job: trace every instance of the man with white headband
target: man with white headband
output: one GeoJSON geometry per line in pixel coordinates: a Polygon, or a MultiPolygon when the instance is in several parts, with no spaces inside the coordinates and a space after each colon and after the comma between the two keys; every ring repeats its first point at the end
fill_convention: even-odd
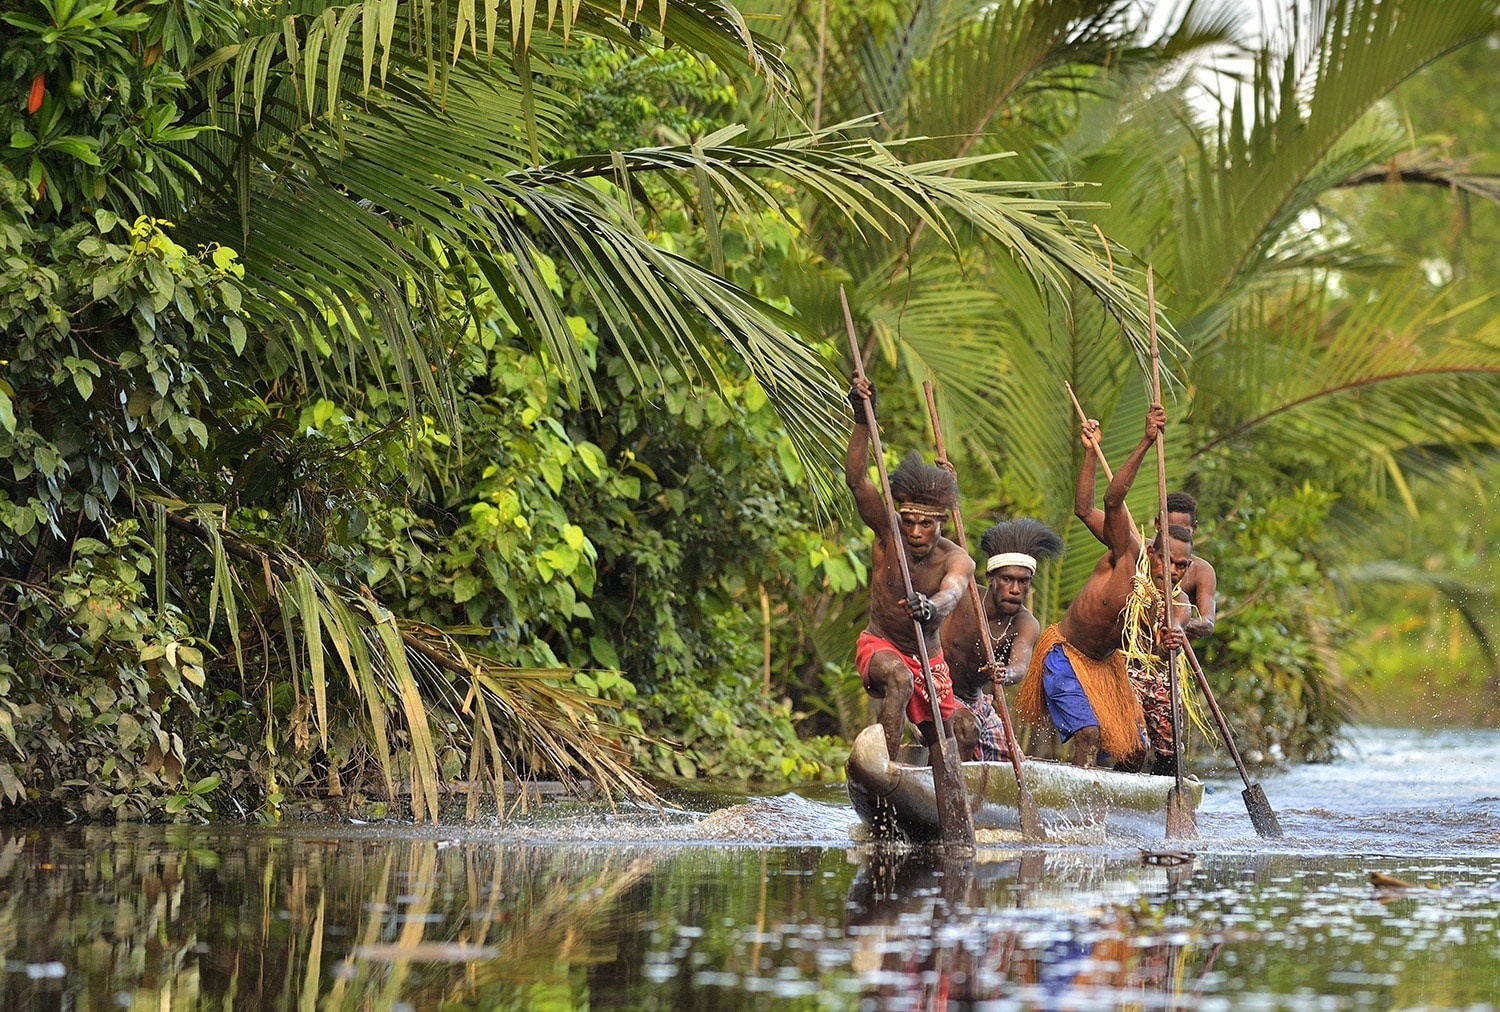
{"type": "Polygon", "coordinates": [[[1018,518],[993,525],[982,536],[980,546],[986,557],[986,585],[981,591],[981,600],[996,657],[987,658],[971,597],[965,597],[941,631],[944,650],[953,676],[955,695],[974,712],[978,726],[978,759],[1002,762],[1010,758],[1002,723],[988,693],[992,691],[992,671],[1002,686],[1018,683],[1025,672],[1041,629],[1026,603],[1039,560],[1058,557],[1064,549],[1062,538],[1039,520],[1018,518]]]}
{"type": "Polygon", "coordinates": [[[879,701],[879,721],[883,727],[889,756],[896,758],[908,717],[917,726],[930,750],[938,748],[934,707],[942,714],[947,733],[956,738],[960,755],[972,755],[976,746],[975,718],[954,696],[951,677],[943,654],[939,630],[967,590],[975,565],[966,552],[942,534],[943,522],[959,499],[956,479],[951,472],[926,464],[914,452],[889,476],[899,527],[894,527],[883,495],[869,478],[869,431],[865,421],[864,398],[875,412],[874,388],[864,378],[856,378],[848,398],[856,416],[845,458],[846,480],[864,522],[875,532],[871,569],[868,625],[856,644],[856,667],[868,693],[879,701]],[[917,627],[925,641],[937,700],[930,699],[918,656],[917,627]],[[914,595],[908,600],[897,554],[905,551],[914,595]]]}

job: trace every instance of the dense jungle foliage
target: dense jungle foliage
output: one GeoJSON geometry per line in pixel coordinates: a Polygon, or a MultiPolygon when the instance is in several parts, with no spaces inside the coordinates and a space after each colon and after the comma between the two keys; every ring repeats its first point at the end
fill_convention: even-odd
{"type": "Polygon", "coordinates": [[[1305,31],[1362,70],[1334,80],[1294,49],[1255,52],[1254,119],[1230,103],[1222,133],[1190,101],[1184,67],[1242,43],[1231,19],[1188,8],[1149,32],[1122,2],[788,6],[678,2],[635,14],[604,4],[428,9],[415,6],[0,0],[0,139],[0,537],[0,787],[11,813],[127,818],[279,815],[289,797],[339,805],[409,796],[413,816],[437,820],[447,798],[474,815],[519,777],[561,777],[646,796],[651,776],[790,783],[840,776],[840,740],[867,716],[852,662],[868,548],[837,487],[846,361],[837,286],[847,285],[879,384],[891,453],[930,446],[918,383],[937,381],[972,528],[1021,512],[1065,529],[1074,550],[1039,579],[1037,610],[1054,617],[1095,558],[1068,518],[1078,447],[1064,378],[1106,424],[1106,451],[1123,456],[1144,415],[1142,264],[1154,263],[1171,362],[1172,480],[1200,494],[1203,548],[1220,570],[1220,630],[1203,653],[1247,748],[1262,759],[1326,756],[1349,709],[1349,621],[1339,576],[1381,557],[1355,535],[1404,491],[1485,455],[1498,434],[1493,311],[1436,278],[1413,284],[1410,264],[1327,203],[1370,166],[1400,162],[1484,198],[1472,175],[1412,148],[1380,100],[1422,65],[1493,30],[1493,10],[1474,2],[1397,18],[1394,4],[1351,3],[1305,31]],[[1283,201],[1223,214],[1241,192],[1280,192],[1283,201]]]}

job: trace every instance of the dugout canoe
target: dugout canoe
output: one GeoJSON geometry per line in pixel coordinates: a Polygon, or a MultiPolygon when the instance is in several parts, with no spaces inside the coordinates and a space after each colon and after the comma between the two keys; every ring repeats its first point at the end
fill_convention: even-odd
{"type": "MultiPolygon", "coordinates": [[[[1164,835],[1168,794],[1176,778],[1089,768],[1028,758],[1024,768],[1029,789],[1038,804],[1047,834],[1073,840],[1101,830],[1105,836],[1157,840],[1164,835]]],[[[861,731],[853,744],[846,767],[849,798],[873,840],[924,843],[939,839],[938,814],[931,767],[893,762],[888,755],[882,726],[873,724],[861,731]]],[[[1008,762],[964,762],[962,766],[976,830],[1018,831],[1017,788],[1013,766],[1008,762]]],[[[1204,787],[1195,777],[1185,777],[1183,783],[1195,812],[1201,803],[1204,787]]]]}

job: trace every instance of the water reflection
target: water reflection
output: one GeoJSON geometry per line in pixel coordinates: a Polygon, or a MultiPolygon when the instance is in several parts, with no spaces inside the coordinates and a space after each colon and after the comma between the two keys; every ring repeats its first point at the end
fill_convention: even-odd
{"type": "Polygon", "coordinates": [[[982,854],[979,861],[913,852],[869,855],[856,875],[849,894],[847,928],[855,953],[853,965],[870,985],[864,992],[879,1008],[965,1008],[1010,997],[1037,1009],[1126,1004],[1158,1007],[1190,994],[1218,954],[1219,944],[1203,948],[1197,931],[1165,931],[1175,891],[1191,880],[1192,855],[1176,855],[1155,874],[1138,875],[1098,854],[1083,862],[1078,857],[1032,851],[1005,857],[982,854]]]}
{"type": "Polygon", "coordinates": [[[0,837],[0,875],[5,891],[0,937],[7,972],[0,980],[0,1007],[281,1008],[432,1008],[492,995],[485,1007],[531,1007],[539,995],[566,996],[583,985],[589,966],[616,958],[614,915],[620,898],[650,874],[654,859],[622,850],[462,845],[440,840],[292,837],[249,832],[95,827],[36,831],[0,837]]]}
{"type": "Polygon", "coordinates": [[[385,838],[348,832],[264,832],[225,828],[91,828],[0,832],[0,1008],[570,1009],[629,1008],[957,1009],[974,1007],[1077,1008],[1494,1006],[1500,999],[1500,861],[1492,857],[1374,859],[1268,852],[1190,855],[1053,847],[981,854],[970,862],[841,848],[523,844],[495,839],[385,838]],[[1407,887],[1375,889],[1372,870],[1405,880],[1407,887]]]}

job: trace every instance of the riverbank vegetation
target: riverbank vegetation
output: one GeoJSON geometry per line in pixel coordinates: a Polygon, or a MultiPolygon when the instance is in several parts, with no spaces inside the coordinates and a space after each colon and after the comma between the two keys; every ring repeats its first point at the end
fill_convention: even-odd
{"type": "Polygon", "coordinates": [[[1490,199],[1483,180],[1414,135],[1384,101],[1412,72],[1494,30],[1489,4],[1339,4],[1301,30],[1317,47],[1249,49],[1232,18],[1195,9],[1142,26],[1123,2],[955,6],[669,2],[659,9],[414,5],[3,3],[0,71],[14,96],[0,111],[0,321],[0,643],[0,787],[11,813],[130,818],[280,815],[287,799],[409,798],[413,816],[433,820],[451,795],[473,816],[524,777],[559,778],[644,797],[665,777],[789,783],[838,777],[841,737],[864,722],[865,701],[851,664],[868,548],[836,481],[846,416],[839,285],[847,289],[876,374],[892,452],[928,447],[918,384],[936,381],[972,525],[1027,512],[1067,530],[1072,551],[1039,580],[1037,610],[1055,616],[1094,559],[1069,516],[1078,442],[1064,380],[1105,425],[1106,451],[1123,456],[1143,417],[1144,266],[1153,265],[1172,378],[1169,473],[1202,502],[1204,553],[1220,567],[1221,627],[1205,653],[1235,723],[1263,758],[1325,756],[1349,708],[1349,621],[1337,576],[1384,557],[1358,537],[1393,501],[1488,454],[1500,429],[1495,312],[1408,262],[1338,203],[1353,186],[1388,206],[1409,178],[1490,199]],[[1215,118],[1188,71],[1237,47],[1256,69],[1215,118]]]}

